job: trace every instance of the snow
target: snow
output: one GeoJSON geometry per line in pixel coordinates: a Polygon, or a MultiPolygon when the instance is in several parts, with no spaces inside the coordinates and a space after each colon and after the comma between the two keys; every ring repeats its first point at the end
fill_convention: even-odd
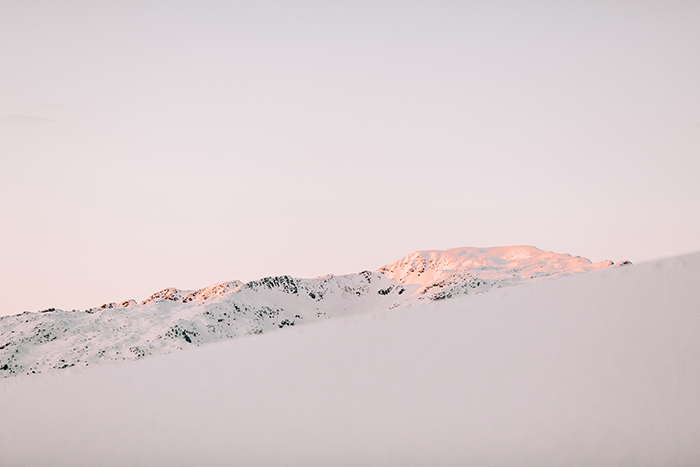
{"type": "Polygon", "coordinates": [[[417,286],[414,295],[425,294],[439,285],[442,294],[448,291],[452,294],[459,294],[459,287],[444,287],[451,285],[459,285],[471,281],[479,282],[483,286],[493,286],[494,282],[500,285],[514,285],[522,282],[563,275],[576,274],[604,269],[613,265],[613,261],[605,261],[594,263],[585,258],[541,250],[534,246],[517,246],[480,248],[468,247],[445,250],[430,250],[414,252],[396,262],[378,269],[388,277],[405,284],[417,286]]]}
{"type": "Polygon", "coordinates": [[[540,250],[529,246],[517,246],[423,251],[410,254],[398,261],[373,272],[305,279],[286,276],[270,277],[246,283],[230,281],[193,291],[167,288],[154,294],[139,304],[134,300],[110,303],[81,312],[50,309],[39,313],[28,313],[0,318],[0,377],[33,374],[79,366],[90,366],[124,360],[134,360],[189,348],[216,341],[252,335],[347,314],[363,313],[413,305],[422,302],[484,292],[496,288],[565,275],[582,273],[609,267],[614,263],[608,261],[594,264],[584,258],[540,250]]]}
{"type": "Polygon", "coordinates": [[[626,268],[607,268],[598,272],[529,283],[446,300],[414,302],[413,306],[358,313],[241,339],[227,340],[192,349],[137,361],[0,379],[0,464],[4,466],[188,466],[192,465],[297,466],[419,466],[426,465],[551,466],[574,465],[619,466],[700,465],[700,253],[626,268]]]}

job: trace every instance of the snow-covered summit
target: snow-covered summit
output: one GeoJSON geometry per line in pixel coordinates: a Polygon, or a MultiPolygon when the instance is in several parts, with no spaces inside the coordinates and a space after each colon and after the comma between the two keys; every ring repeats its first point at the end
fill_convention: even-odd
{"type": "MultiPolygon", "coordinates": [[[[428,250],[414,252],[393,263],[379,269],[386,277],[411,287],[414,291],[413,295],[427,295],[433,299],[459,295],[471,288],[489,288],[494,285],[503,286],[550,277],[582,273],[606,268],[616,264],[611,261],[593,263],[586,258],[542,250],[532,246],[510,246],[485,248],[467,247],[444,250],[428,250]]],[[[619,264],[630,264],[627,260],[619,264]]]]}
{"type": "Polygon", "coordinates": [[[485,291],[524,282],[592,271],[612,266],[612,261],[593,263],[584,258],[544,251],[530,246],[510,247],[474,248],[469,247],[446,250],[418,251],[377,270],[339,276],[330,275],[311,279],[303,279],[286,276],[269,277],[245,283],[238,281],[223,282],[197,290],[163,289],[139,303],[134,300],[109,303],[83,311],[68,311],[52,309],[0,318],[0,376],[37,373],[75,366],[85,366],[106,361],[132,360],[225,339],[260,333],[313,321],[350,314],[385,310],[485,291]]]}

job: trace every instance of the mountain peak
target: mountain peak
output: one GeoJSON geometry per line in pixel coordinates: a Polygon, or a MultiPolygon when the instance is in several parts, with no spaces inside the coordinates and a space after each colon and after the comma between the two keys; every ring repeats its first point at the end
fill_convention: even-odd
{"type": "Polygon", "coordinates": [[[423,293],[437,284],[463,282],[477,277],[486,281],[517,283],[524,281],[538,280],[543,278],[587,272],[602,269],[613,265],[613,261],[605,261],[594,263],[583,257],[557,253],[539,249],[533,246],[520,245],[514,246],[479,248],[475,247],[464,247],[445,250],[423,250],[412,253],[395,262],[382,267],[378,271],[403,284],[413,285],[417,286],[417,293],[423,293]]]}
{"type": "Polygon", "coordinates": [[[464,295],[469,295],[525,282],[592,271],[613,266],[612,261],[593,263],[585,258],[546,251],[530,246],[480,248],[472,247],[417,251],[377,270],[339,276],[330,275],[311,279],[301,279],[288,276],[268,277],[246,283],[238,281],[223,282],[196,290],[186,290],[170,287],[155,293],[140,303],[133,300],[107,304],[81,312],[49,309],[41,313],[28,313],[0,318],[0,376],[37,373],[75,366],[85,366],[106,361],[133,360],[221,340],[261,333],[308,322],[351,314],[385,310],[464,295]]]}

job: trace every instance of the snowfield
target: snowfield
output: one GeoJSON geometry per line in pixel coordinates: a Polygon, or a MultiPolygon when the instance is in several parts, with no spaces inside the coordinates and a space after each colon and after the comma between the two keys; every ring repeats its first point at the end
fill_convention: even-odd
{"type": "MultiPolygon", "coordinates": [[[[523,284],[445,300],[412,302],[413,306],[383,307],[240,339],[224,340],[183,352],[87,368],[76,366],[59,371],[0,379],[0,465],[5,466],[456,466],[700,466],[700,253],[640,265],[523,284]]],[[[424,286],[405,280],[406,294],[416,294],[424,286]]]]}

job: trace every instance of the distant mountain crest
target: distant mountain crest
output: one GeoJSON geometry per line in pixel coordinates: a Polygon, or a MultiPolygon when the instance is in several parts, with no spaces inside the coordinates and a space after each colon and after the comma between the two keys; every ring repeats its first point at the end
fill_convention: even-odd
{"type": "MultiPolygon", "coordinates": [[[[544,278],[583,273],[606,268],[613,265],[613,261],[605,261],[594,263],[587,259],[579,256],[573,257],[568,254],[560,254],[542,250],[531,246],[513,246],[483,248],[465,247],[446,250],[430,250],[414,252],[397,261],[378,269],[387,277],[404,284],[417,286],[416,294],[423,294],[430,290],[434,292],[443,291],[445,287],[478,281],[489,288],[494,285],[505,286],[544,278]]],[[[459,296],[460,287],[452,291],[459,296]]]]}
{"type": "Polygon", "coordinates": [[[441,250],[417,251],[377,270],[339,276],[330,275],[311,279],[277,276],[244,283],[237,281],[224,282],[193,291],[168,288],[155,293],[140,303],[133,300],[110,303],[83,311],[44,310],[40,313],[28,313],[0,318],[0,376],[38,373],[75,366],[86,366],[108,361],[134,360],[219,340],[260,333],[317,320],[357,313],[385,310],[463,295],[473,294],[520,283],[594,271],[612,266],[612,261],[593,263],[584,258],[541,250],[530,246],[475,248],[470,247],[441,250]]]}

